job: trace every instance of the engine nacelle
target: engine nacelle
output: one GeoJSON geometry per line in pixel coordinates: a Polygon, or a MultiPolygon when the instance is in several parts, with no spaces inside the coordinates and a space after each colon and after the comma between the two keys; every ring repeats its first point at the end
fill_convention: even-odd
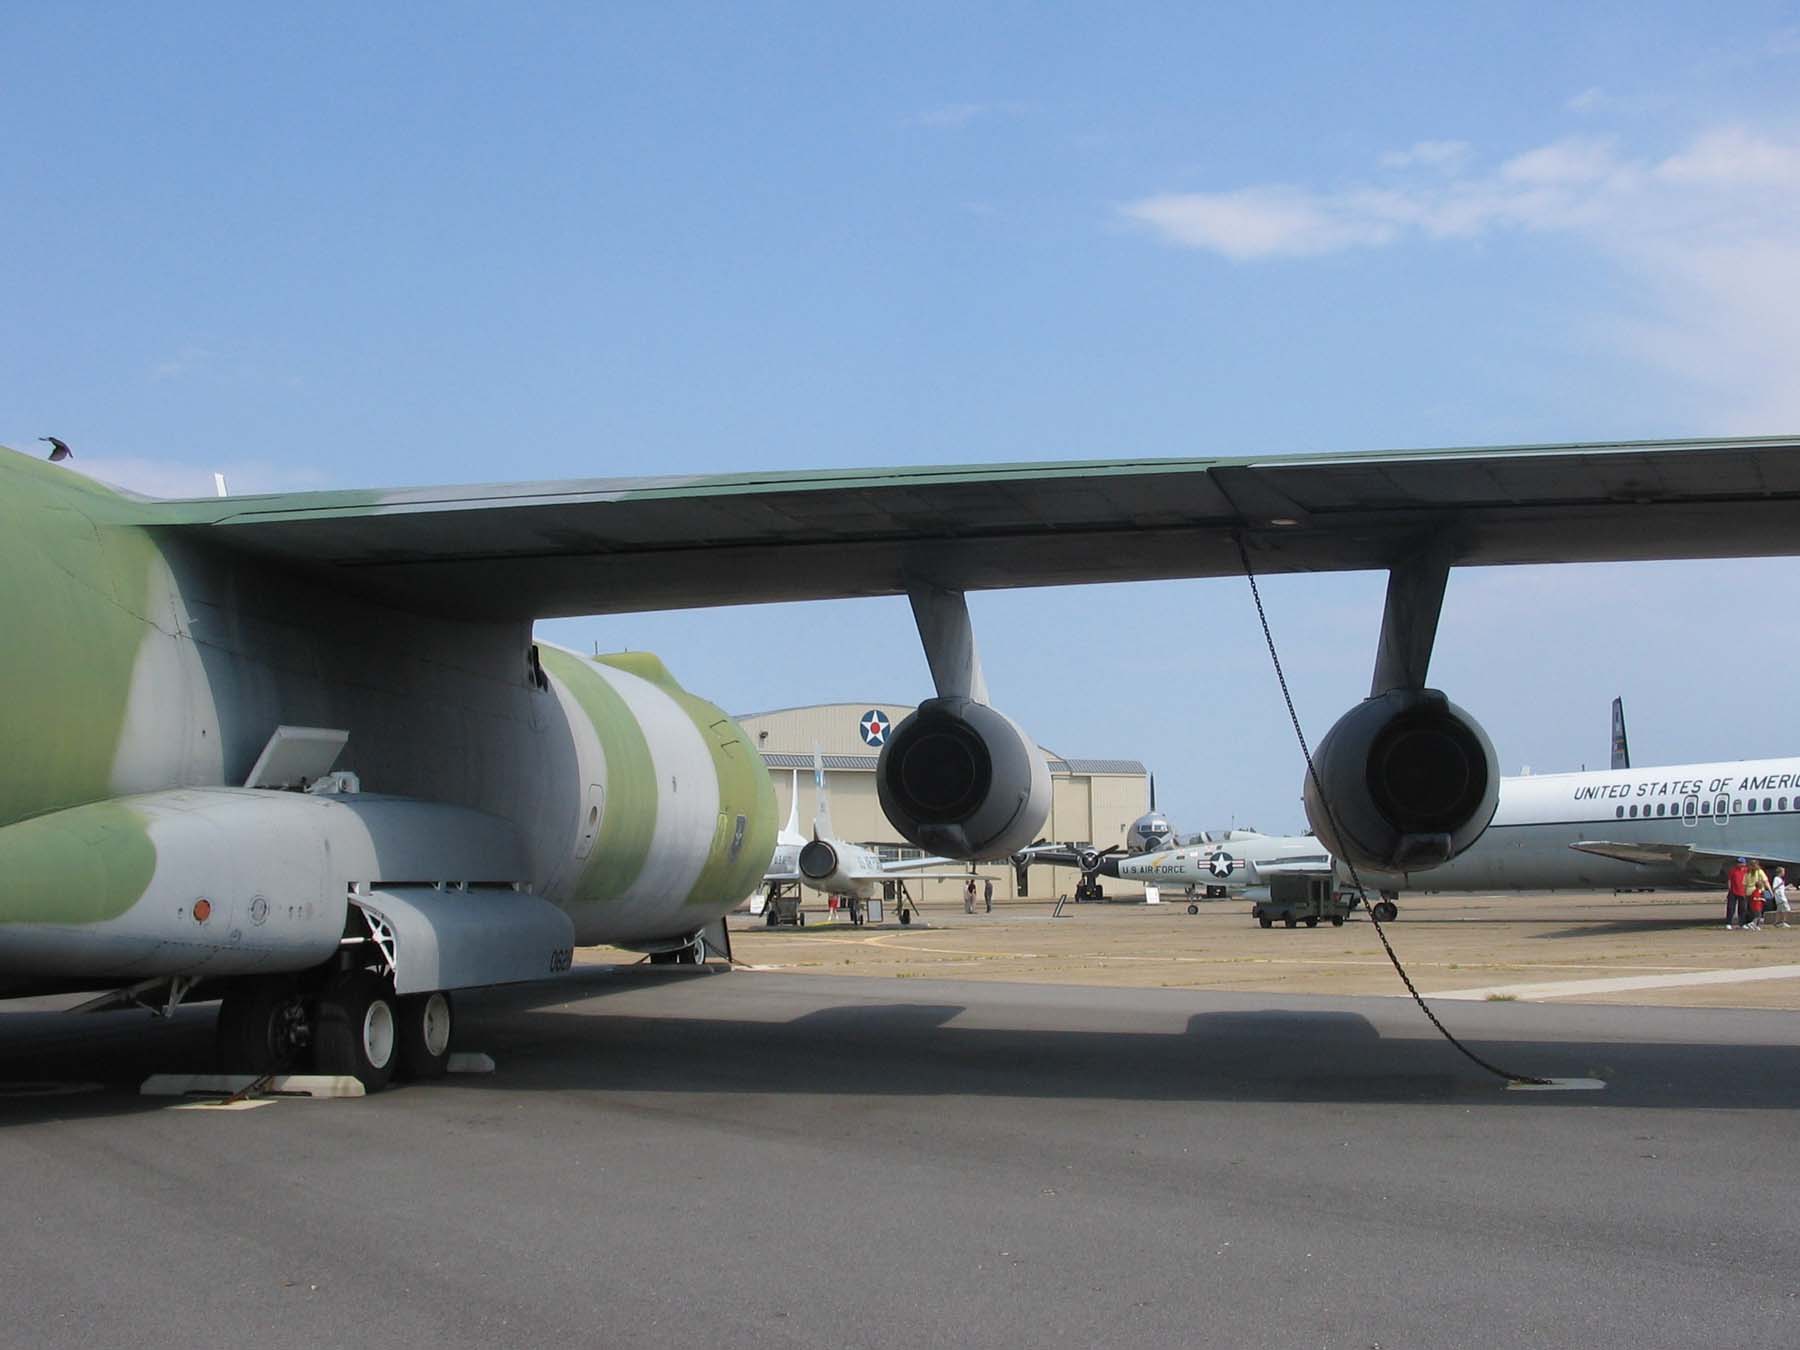
{"type": "Polygon", "coordinates": [[[838,872],[840,864],[837,852],[831,844],[821,839],[815,839],[806,844],[800,851],[798,858],[798,870],[809,880],[815,883],[824,883],[838,872]]]}
{"type": "Polygon", "coordinates": [[[1487,827],[1497,808],[1500,776],[1494,748],[1478,723],[1438,691],[1428,690],[1394,690],[1356,705],[1332,727],[1313,755],[1319,782],[1308,776],[1304,791],[1305,808],[1314,832],[1335,856],[1360,866],[1389,872],[1421,870],[1447,861],[1467,849],[1487,827]],[[1331,804],[1328,813],[1318,795],[1321,782],[1331,804]]]}
{"type": "Polygon", "coordinates": [[[1015,723],[990,707],[961,698],[934,698],[924,703],[893,730],[883,748],[877,768],[878,797],[888,819],[906,839],[931,853],[961,860],[1004,857],[1033,842],[1047,817],[1050,801],[1050,776],[1043,754],[1015,723]]]}

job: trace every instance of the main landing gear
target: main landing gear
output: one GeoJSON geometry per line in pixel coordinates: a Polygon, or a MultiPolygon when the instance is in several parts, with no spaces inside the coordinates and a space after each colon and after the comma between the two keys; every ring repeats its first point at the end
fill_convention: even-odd
{"type": "Polygon", "coordinates": [[[284,976],[234,982],[222,999],[216,1035],[220,1070],[261,1076],[306,1071],[357,1078],[366,1092],[377,1092],[396,1078],[433,1079],[446,1072],[454,1023],[451,996],[442,990],[397,997],[390,976],[366,968],[335,972],[314,987],[284,976]]]}

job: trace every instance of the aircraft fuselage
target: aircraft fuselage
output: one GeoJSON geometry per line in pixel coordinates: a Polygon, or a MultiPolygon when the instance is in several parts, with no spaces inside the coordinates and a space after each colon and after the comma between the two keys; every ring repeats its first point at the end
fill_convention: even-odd
{"type": "Polygon", "coordinates": [[[230,547],[208,547],[132,523],[132,501],[60,469],[9,454],[0,470],[0,745],[0,980],[66,973],[119,977],[279,968],[294,932],[278,938],[276,915],[314,903],[308,932],[341,929],[345,894],[360,883],[470,883],[528,889],[566,911],[579,942],[657,938],[696,931],[755,887],[774,845],[774,800],[760,756],[721,709],[684,691],[653,656],[585,657],[532,642],[530,625],[400,611],[359,597],[355,574],[269,561],[230,547]],[[280,725],[342,729],[349,737],[335,767],[358,776],[366,801],[239,788],[280,725]],[[272,872],[244,863],[260,851],[286,861],[272,872]],[[417,804],[411,813],[376,807],[383,798],[417,804]]]}

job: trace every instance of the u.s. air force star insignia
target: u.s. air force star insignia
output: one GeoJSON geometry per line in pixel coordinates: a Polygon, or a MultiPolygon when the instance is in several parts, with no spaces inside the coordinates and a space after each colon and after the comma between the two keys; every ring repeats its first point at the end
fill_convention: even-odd
{"type": "Polygon", "coordinates": [[[869,710],[860,718],[859,729],[863,743],[872,747],[879,747],[884,745],[892,724],[884,712],[877,710],[869,710]]]}
{"type": "Polygon", "coordinates": [[[1233,869],[1233,858],[1226,852],[1216,852],[1212,857],[1209,864],[1210,871],[1215,876],[1221,878],[1229,878],[1233,869]]]}

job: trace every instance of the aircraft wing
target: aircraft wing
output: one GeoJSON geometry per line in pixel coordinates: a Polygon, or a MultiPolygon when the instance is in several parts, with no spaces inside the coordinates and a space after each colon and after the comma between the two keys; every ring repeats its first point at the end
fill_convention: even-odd
{"type": "Polygon", "coordinates": [[[1318,876],[1329,877],[1333,875],[1334,863],[1330,857],[1314,858],[1271,859],[1265,862],[1252,861],[1250,866],[1258,882],[1265,882],[1276,876],[1318,876]]]}
{"type": "MultiPolygon", "coordinates": [[[[1715,879],[1723,884],[1727,870],[1737,861],[1738,853],[1697,848],[1684,844],[1672,844],[1596,841],[1581,841],[1569,845],[1575,850],[1639,865],[1673,865],[1698,879],[1715,879]]],[[[1767,870],[1778,864],[1800,868],[1800,858],[1769,854],[1757,855],[1767,870]]]]}
{"type": "Polygon", "coordinates": [[[1081,864],[1081,851],[1062,845],[1030,845],[1020,850],[1016,856],[1029,864],[1047,865],[1079,868],[1081,864]]]}
{"type": "Polygon", "coordinates": [[[137,524],[310,568],[400,608],[478,618],[515,619],[903,593],[921,583],[962,590],[1238,574],[1240,535],[1260,572],[1386,568],[1430,538],[1442,540],[1460,565],[1785,555],[1800,550],[1790,526],[1800,502],[1800,438],[1769,438],[1381,452],[1273,458],[1136,459],[598,480],[157,501],[125,495],[95,503],[109,523],[137,524]]]}
{"type": "Polygon", "coordinates": [[[953,875],[964,877],[970,875],[968,864],[964,863],[960,864],[955,860],[939,856],[927,856],[914,859],[888,860],[882,862],[877,875],[884,876],[906,873],[926,875],[921,869],[936,867],[962,868],[953,875]]]}

